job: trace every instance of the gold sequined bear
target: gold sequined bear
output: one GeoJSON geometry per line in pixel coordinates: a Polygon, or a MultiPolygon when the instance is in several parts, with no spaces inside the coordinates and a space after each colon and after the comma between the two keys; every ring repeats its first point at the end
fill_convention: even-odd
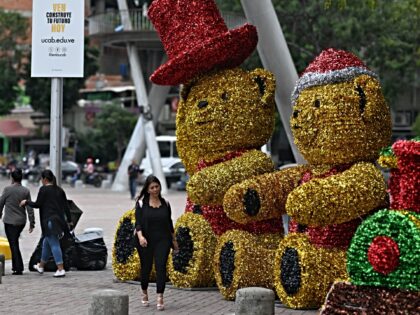
{"type": "MultiPolygon", "coordinates": [[[[232,220],[225,213],[223,207],[226,193],[230,187],[254,176],[274,171],[273,164],[270,158],[259,149],[270,139],[274,126],[274,99],[275,83],[274,76],[266,70],[258,69],[248,72],[238,68],[214,71],[197,77],[181,88],[181,98],[177,114],[177,146],[179,154],[190,176],[187,187],[188,199],[186,213],[177,220],[176,227],[176,236],[181,250],[170,259],[170,279],[175,285],[183,287],[210,286],[216,280],[222,295],[231,300],[238,288],[253,285],[273,286],[273,281],[266,278],[272,276],[272,263],[278,242],[283,234],[282,224],[280,218],[271,218],[244,223],[239,220],[232,220]],[[260,268],[251,267],[258,262],[260,268]],[[270,254],[273,259],[266,261],[270,254]]],[[[242,203],[236,205],[241,208],[242,203]]]]}
{"type": "Polygon", "coordinates": [[[322,52],[308,67],[298,81],[292,97],[293,113],[290,122],[296,145],[309,164],[286,169],[243,182],[231,188],[226,196],[231,206],[225,205],[225,209],[232,219],[246,221],[278,217],[278,211],[286,210],[291,219],[288,235],[281,241],[276,253],[274,267],[275,286],[282,303],[293,308],[315,308],[321,305],[333,281],[338,278],[346,279],[346,251],[355,232],[363,217],[384,205],[386,198],[386,186],[380,171],[373,165],[380,149],[389,143],[391,132],[390,112],[384,98],[376,75],[370,70],[353,54],[341,50],[329,49],[322,52]],[[255,215],[248,217],[244,211],[238,213],[235,204],[243,202],[243,209],[253,206],[255,215]],[[252,191],[254,196],[253,205],[246,205],[244,197],[252,191]],[[267,194],[276,198],[266,198],[267,194]]]}
{"type": "MultiPolygon", "coordinates": [[[[231,30],[227,27],[214,0],[154,0],[147,13],[160,38],[169,59],[149,77],[154,84],[169,85],[182,84],[179,106],[177,112],[177,147],[182,161],[191,177],[187,187],[188,199],[185,213],[176,221],[175,236],[179,246],[179,252],[173,254],[169,261],[169,275],[173,284],[182,287],[214,286],[215,280],[225,298],[233,298],[237,289],[245,286],[260,285],[273,287],[273,281],[268,280],[272,274],[272,259],[263,259],[272,255],[283,233],[281,221],[278,217],[246,223],[230,219],[224,211],[225,195],[230,187],[247,179],[274,170],[272,160],[259,150],[270,138],[274,125],[274,98],[275,82],[273,74],[259,68],[248,72],[238,68],[255,50],[258,40],[257,27],[247,23],[231,30]]],[[[254,197],[251,191],[246,197],[250,205],[254,197]]],[[[254,207],[246,210],[253,216],[254,207]]]]}

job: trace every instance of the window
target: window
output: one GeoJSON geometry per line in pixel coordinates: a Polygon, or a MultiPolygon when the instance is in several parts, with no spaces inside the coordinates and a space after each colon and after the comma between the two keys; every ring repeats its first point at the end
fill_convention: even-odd
{"type": "Polygon", "coordinates": [[[393,124],[396,126],[404,127],[405,126],[411,126],[412,122],[412,115],[411,111],[397,111],[393,117],[393,124]]]}
{"type": "Polygon", "coordinates": [[[171,142],[165,141],[159,141],[158,143],[160,154],[162,158],[165,157],[171,157],[171,150],[170,145],[171,147],[171,142]]]}

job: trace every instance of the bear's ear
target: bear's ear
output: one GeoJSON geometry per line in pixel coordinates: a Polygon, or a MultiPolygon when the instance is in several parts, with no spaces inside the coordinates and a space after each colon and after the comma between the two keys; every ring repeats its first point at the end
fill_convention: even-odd
{"type": "Polygon", "coordinates": [[[180,99],[177,110],[176,117],[176,123],[179,124],[183,124],[185,120],[186,114],[186,109],[185,109],[187,101],[188,96],[191,90],[192,85],[186,84],[182,84],[180,87],[180,99]]]}
{"type": "Polygon", "coordinates": [[[275,89],[275,78],[273,74],[265,69],[257,68],[250,72],[251,77],[255,80],[254,81],[258,86],[261,97],[261,101],[265,104],[269,104],[273,102],[274,101],[275,89]]]}
{"type": "Polygon", "coordinates": [[[181,85],[180,94],[181,100],[186,101],[193,86],[198,82],[201,77],[199,76],[198,76],[185,83],[181,85]]]}
{"type": "Polygon", "coordinates": [[[186,83],[188,84],[182,84],[180,88],[180,96],[182,100],[183,101],[185,102],[186,101],[191,90],[192,84],[186,83]]]}

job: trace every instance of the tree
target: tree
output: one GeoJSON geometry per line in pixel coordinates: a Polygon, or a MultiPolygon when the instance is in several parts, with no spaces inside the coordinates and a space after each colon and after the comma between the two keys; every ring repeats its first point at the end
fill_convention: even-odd
{"type": "MultiPolygon", "coordinates": [[[[79,98],[79,90],[84,87],[85,78],[89,77],[90,75],[95,74],[98,68],[98,60],[99,52],[97,48],[89,45],[89,39],[85,38],[84,63],[84,78],[65,78],[63,85],[63,109],[64,111],[74,106],[79,98]]],[[[31,66],[28,62],[26,69],[26,93],[31,99],[31,104],[34,109],[43,112],[49,116],[50,110],[50,102],[51,78],[30,78],[30,70],[31,66]]]]}
{"type": "Polygon", "coordinates": [[[120,161],[122,157],[123,152],[127,145],[129,139],[137,121],[137,117],[123,108],[117,105],[106,105],[95,119],[94,128],[86,133],[77,135],[79,150],[79,159],[84,159],[89,156],[97,157],[104,161],[108,161],[115,160],[120,161]]]}
{"type": "MultiPolygon", "coordinates": [[[[377,72],[381,80],[385,95],[390,103],[405,89],[419,86],[416,72],[420,64],[420,49],[417,45],[420,41],[420,33],[414,30],[419,28],[420,16],[418,0],[390,0],[386,1],[358,0],[349,1],[339,0],[272,0],[294,62],[299,73],[323,50],[330,47],[338,48],[350,51],[357,55],[372,69],[377,72]]],[[[228,1],[217,0],[219,7],[223,10],[238,12],[242,13],[240,0],[228,1]]]]}
{"type": "Polygon", "coordinates": [[[16,88],[17,85],[22,76],[23,71],[22,67],[22,63],[25,53],[22,49],[25,38],[26,40],[27,20],[17,13],[10,13],[0,9],[0,91],[0,115],[8,114],[10,110],[14,108],[14,103],[19,92],[16,88]]]}

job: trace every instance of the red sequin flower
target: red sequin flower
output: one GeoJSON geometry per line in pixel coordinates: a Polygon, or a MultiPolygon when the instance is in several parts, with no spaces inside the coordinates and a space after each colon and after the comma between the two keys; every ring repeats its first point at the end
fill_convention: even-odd
{"type": "Polygon", "coordinates": [[[399,265],[399,261],[400,253],[398,245],[392,238],[384,236],[376,236],[372,242],[368,250],[368,260],[376,272],[386,275],[390,273],[396,269],[399,265]]]}

